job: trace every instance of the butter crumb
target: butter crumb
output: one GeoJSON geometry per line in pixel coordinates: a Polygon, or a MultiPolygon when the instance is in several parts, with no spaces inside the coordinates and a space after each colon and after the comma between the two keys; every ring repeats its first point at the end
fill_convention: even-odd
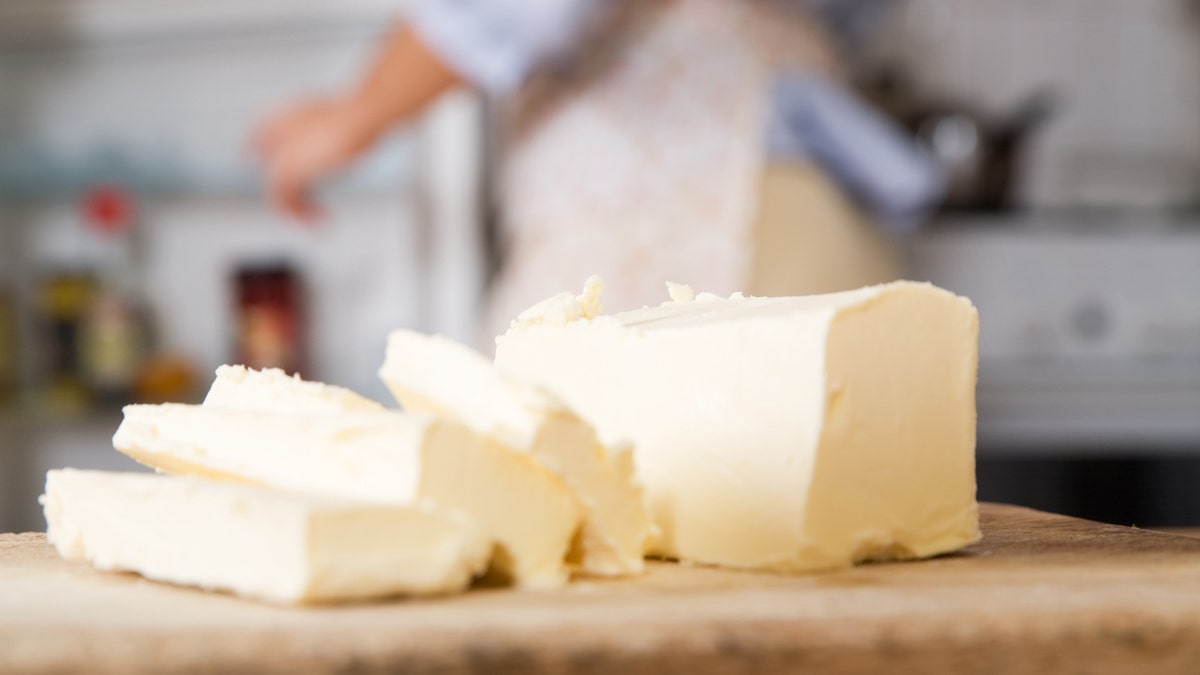
{"type": "Polygon", "coordinates": [[[689,286],[685,284],[681,284],[667,281],[666,284],[669,296],[672,301],[676,303],[686,303],[694,301],[696,297],[694,290],[689,286]]]}
{"type": "Polygon", "coordinates": [[[601,298],[604,288],[604,282],[598,275],[592,275],[586,281],[582,293],[577,298],[581,311],[582,318],[590,319],[594,318],[602,313],[604,308],[601,302],[601,298]]]}
{"type": "Polygon", "coordinates": [[[599,316],[603,311],[601,300],[604,284],[599,276],[593,275],[586,280],[582,294],[577,296],[569,292],[563,292],[535,304],[519,314],[516,320],[512,322],[512,327],[541,325],[552,326],[564,325],[582,319],[590,320],[599,316]]]}

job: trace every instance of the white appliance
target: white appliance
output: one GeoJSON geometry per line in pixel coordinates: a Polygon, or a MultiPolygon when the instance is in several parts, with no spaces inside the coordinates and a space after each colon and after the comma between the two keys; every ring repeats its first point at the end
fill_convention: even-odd
{"type": "Polygon", "coordinates": [[[1067,216],[950,218],[917,237],[911,249],[912,274],[970,297],[980,310],[979,444],[981,452],[1095,453],[1184,452],[1200,454],[1200,219],[1174,219],[1162,216],[1067,216]]]}

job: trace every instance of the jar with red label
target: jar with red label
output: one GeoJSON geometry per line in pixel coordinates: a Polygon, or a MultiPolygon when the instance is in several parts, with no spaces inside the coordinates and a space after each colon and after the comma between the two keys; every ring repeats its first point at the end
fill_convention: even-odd
{"type": "Polygon", "coordinates": [[[304,366],[305,348],[303,336],[303,307],[301,286],[298,273],[285,263],[263,265],[243,266],[237,270],[235,277],[237,302],[236,357],[238,362],[252,368],[280,368],[289,373],[298,373],[304,366]]]}

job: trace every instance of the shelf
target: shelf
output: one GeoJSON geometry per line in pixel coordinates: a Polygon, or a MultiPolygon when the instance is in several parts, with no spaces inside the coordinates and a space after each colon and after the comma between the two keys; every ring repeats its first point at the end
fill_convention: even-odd
{"type": "Polygon", "coordinates": [[[350,0],[298,3],[288,0],[260,0],[249,3],[237,0],[224,0],[195,3],[182,3],[169,0],[38,0],[0,4],[0,49],[12,50],[56,48],[101,47],[183,39],[219,37],[241,33],[262,35],[263,30],[296,32],[300,31],[343,32],[348,29],[377,31],[385,29],[406,3],[393,0],[350,0]]]}
{"type": "Polygon", "coordinates": [[[114,409],[109,411],[90,411],[77,415],[36,414],[32,415],[9,411],[0,413],[0,434],[42,434],[60,431],[75,433],[101,429],[106,429],[113,433],[122,420],[121,410],[114,409]]]}

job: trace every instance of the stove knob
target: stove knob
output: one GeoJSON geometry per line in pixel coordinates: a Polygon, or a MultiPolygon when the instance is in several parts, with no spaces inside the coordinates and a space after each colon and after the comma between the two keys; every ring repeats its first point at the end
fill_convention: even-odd
{"type": "Polygon", "coordinates": [[[1089,301],[1078,305],[1072,313],[1070,321],[1072,333],[1085,342],[1097,342],[1106,337],[1110,331],[1112,323],[1110,312],[1104,305],[1095,301],[1089,301]]]}

